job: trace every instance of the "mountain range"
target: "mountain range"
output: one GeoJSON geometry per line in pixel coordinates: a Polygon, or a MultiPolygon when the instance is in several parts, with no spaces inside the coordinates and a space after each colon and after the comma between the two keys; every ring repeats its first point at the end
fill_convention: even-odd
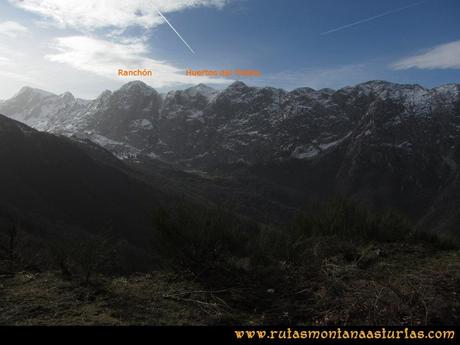
{"type": "MultiPolygon", "coordinates": [[[[14,121],[27,142],[27,132],[51,142],[55,140],[66,145],[84,146],[98,152],[97,163],[103,157],[104,164],[118,164],[136,176],[136,183],[143,178],[151,189],[165,181],[176,191],[218,204],[232,205],[238,213],[266,222],[282,222],[307,203],[339,196],[358,200],[375,209],[394,209],[408,216],[417,226],[435,231],[456,231],[460,220],[460,179],[458,166],[460,162],[460,85],[452,84],[430,89],[417,85],[403,85],[380,81],[372,81],[338,90],[302,88],[290,91],[268,87],[250,87],[238,81],[220,91],[201,84],[188,89],[161,94],[140,81],[127,84],[114,92],[104,91],[96,100],[81,100],[68,93],[57,95],[41,90],[25,87],[10,99],[0,102],[0,113],[33,128],[38,132],[14,121]]],[[[73,154],[63,151],[52,160],[73,160],[73,154]]],[[[37,157],[32,149],[29,156],[23,154],[24,164],[37,157]]],[[[34,151],[41,145],[33,143],[34,151]]],[[[108,192],[115,187],[106,186],[108,192]]]]}

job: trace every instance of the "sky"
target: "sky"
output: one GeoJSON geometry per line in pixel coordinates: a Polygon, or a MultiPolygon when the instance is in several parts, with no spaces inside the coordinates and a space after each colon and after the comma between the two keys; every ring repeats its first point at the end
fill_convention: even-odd
{"type": "Polygon", "coordinates": [[[181,89],[200,82],[221,89],[238,78],[249,85],[281,87],[290,90],[298,87],[327,88],[335,89],[375,79],[433,87],[448,83],[460,83],[460,1],[454,0],[207,0],[0,0],[0,99],[9,98],[23,86],[32,86],[59,94],[69,91],[81,98],[94,98],[107,89],[116,89],[128,81],[139,79],[162,92],[172,89],[181,89]],[[258,70],[263,74],[258,77],[189,77],[184,74],[187,69],[200,70],[258,70]],[[151,69],[154,76],[125,78],[117,75],[118,69],[139,69],[151,69]]]}

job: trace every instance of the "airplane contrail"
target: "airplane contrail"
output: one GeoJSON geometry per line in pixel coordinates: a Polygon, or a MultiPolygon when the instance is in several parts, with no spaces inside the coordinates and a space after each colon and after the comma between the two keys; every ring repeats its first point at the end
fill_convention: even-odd
{"type": "Polygon", "coordinates": [[[326,35],[345,29],[358,25],[372,21],[376,19],[400,12],[407,9],[421,5],[424,3],[428,2],[430,0],[424,0],[426,1],[421,1],[402,7],[392,10],[373,16],[369,18],[364,19],[345,25],[335,28],[325,32],[321,33],[321,35],[326,35]]]}
{"type": "Polygon", "coordinates": [[[192,48],[185,40],[180,34],[168,20],[161,12],[160,10],[156,8],[156,10],[158,13],[163,19],[171,28],[177,35],[191,52],[194,54],[195,54],[195,52],[192,48]]]}

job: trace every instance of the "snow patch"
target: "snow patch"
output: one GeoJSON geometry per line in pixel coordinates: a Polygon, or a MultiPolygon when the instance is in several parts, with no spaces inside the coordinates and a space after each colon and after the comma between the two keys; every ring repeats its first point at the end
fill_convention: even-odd
{"type": "Polygon", "coordinates": [[[139,120],[135,120],[130,123],[129,127],[136,130],[152,130],[154,127],[151,121],[147,119],[137,119],[139,120]]]}

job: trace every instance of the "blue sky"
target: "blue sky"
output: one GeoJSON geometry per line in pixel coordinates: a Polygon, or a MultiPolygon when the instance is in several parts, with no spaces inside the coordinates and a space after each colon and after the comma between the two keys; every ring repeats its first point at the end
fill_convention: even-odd
{"type": "Polygon", "coordinates": [[[267,85],[291,89],[304,86],[338,88],[373,79],[381,79],[403,83],[417,83],[427,87],[460,82],[460,0],[430,0],[426,1],[402,0],[160,0],[153,1],[133,0],[99,1],[95,0],[3,0],[0,4],[0,76],[4,81],[0,87],[0,98],[9,97],[23,85],[31,85],[60,93],[68,90],[82,97],[96,97],[103,89],[115,89],[129,80],[116,77],[117,68],[151,68],[155,76],[141,80],[163,91],[202,82],[222,88],[232,80],[184,77],[185,69],[256,69],[262,72],[262,78],[239,78],[250,85],[267,85]],[[158,10],[163,14],[194,50],[193,55],[168,24],[158,14],[158,10]]]}

